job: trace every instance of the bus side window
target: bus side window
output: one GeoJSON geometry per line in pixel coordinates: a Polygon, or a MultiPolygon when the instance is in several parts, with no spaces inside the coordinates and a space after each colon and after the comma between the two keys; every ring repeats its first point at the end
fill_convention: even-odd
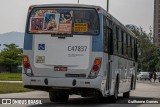
{"type": "Polygon", "coordinates": [[[108,53],[112,54],[112,31],[111,26],[112,28],[112,22],[104,16],[103,21],[103,37],[104,47],[104,51],[106,52],[110,52],[108,53]]]}
{"type": "Polygon", "coordinates": [[[107,25],[106,18],[107,17],[103,16],[103,40],[104,48],[104,52],[108,52],[108,43],[107,30],[107,25]]]}
{"type": "Polygon", "coordinates": [[[131,57],[131,39],[130,41],[131,38],[129,34],[128,36],[128,57],[132,58],[131,57]]]}
{"type": "Polygon", "coordinates": [[[105,52],[107,49],[107,53],[108,51],[111,55],[112,51],[112,29],[111,29],[107,27],[105,32],[104,33],[104,46],[105,52]]]}
{"type": "Polygon", "coordinates": [[[114,53],[118,54],[118,38],[119,32],[118,34],[118,29],[115,25],[113,29],[114,29],[113,33],[114,31],[114,36],[113,40],[114,44],[114,53]]]}
{"type": "Polygon", "coordinates": [[[137,39],[135,39],[134,42],[134,49],[135,51],[134,52],[135,62],[139,61],[138,60],[138,51],[137,47],[138,49],[137,44],[137,39]]]}
{"type": "Polygon", "coordinates": [[[118,31],[118,52],[121,56],[122,54],[122,36],[120,28],[118,31]]]}
{"type": "Polygon", "coordinates": [[[134,60],[134,38],[131,38],[131,56],[134,60]]]}
{"type": "Polygon", "coordinates": [[[122,43],[122,48],[121,52],[122,50],[122,55],[124,55],[124,39],[123,41],[124,37],[124,33],[125,32],[121,31],[121,35],[122,43]]]}
{"type": "Polygon", "coordinates": [[[128,58],[128,34],[126,34],[126,55],[128,58]]]}
{"type": "Polygon", "coordinates": [[[108,46],[109,54],[113,54],[113,45],[112,47],[113,42],[111,41],[113,41],[112,36],[112,29],[111,28],[107,28],[108,41],[108,46]]]}
{"type": "Polygon", "coordinates": [[[125,51],[127,50],[126,43],[126,33],[124,33],[123,38],[123,54],[125,57],[127,52],[125,51]]]}

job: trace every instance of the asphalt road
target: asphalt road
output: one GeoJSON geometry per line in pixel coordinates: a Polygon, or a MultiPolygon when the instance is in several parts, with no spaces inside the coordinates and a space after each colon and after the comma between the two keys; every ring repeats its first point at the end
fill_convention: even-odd
{"type": "Polygon", "coordinates": [[[0,94],[0,98],[25,98],[45,98],[45,103],[37,105],[2,105],[1,103],[0,107],[42,107],[46,106],[61,107],[83,107],[81,106],[89,107],[93,106],[98,107],[158,107],[160,106],[160,83],[141,82],[140,82],[138,82],[136,88],[136,90],[131,92],[131,99],[126,99],[122,98],[122,96],[120,93],[118,100],[116,104],[110,104],[106,102],[100,102],[98,99],[94,98],[83,98],[79,96],[74,95],[70,96],[69,102],[67,103],[51,103],[48,98],[48,94],[47,92],[39,91],[28,92],[22,93],[4,94],[0,94]],[[146,99],[150,101],[154,101],[159,102],[159,104],[128,104],[129,101],[135,101],[133,100],[140,101],[146,101],[146,99]]]}

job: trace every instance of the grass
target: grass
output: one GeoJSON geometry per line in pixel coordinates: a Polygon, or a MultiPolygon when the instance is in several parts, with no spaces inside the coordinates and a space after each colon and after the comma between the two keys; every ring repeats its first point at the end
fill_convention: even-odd
{"type": "Polygon", "coordinates": [[[22,79],[22,74],[20,73],[11,73],[3,72],[5,73],[0,73],[0,80],[9,81],[21,81],[22,79]]]}
{"type": "Polygon", "coordinates": [[[34,90],[24,88],[22,84],[23,83],[0,83],[0,94],[10,93],[14,93],[23,92],[33,91],[34,90]]]}

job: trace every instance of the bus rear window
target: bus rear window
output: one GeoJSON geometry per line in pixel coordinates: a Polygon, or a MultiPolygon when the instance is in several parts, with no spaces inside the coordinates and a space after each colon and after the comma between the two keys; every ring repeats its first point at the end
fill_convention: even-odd
{"type": "Polygon", "coordinates": [[[90,35],[98,35],[99,33],[99,21],[98,14],[95,9],[91,9],[73,8],[52,8],[36,8],[34,9],[33,9],[30,15],[28,29],[28,33],[36,33],[59,34],[69,34],[85,35],[83,34],[90,35]]]}

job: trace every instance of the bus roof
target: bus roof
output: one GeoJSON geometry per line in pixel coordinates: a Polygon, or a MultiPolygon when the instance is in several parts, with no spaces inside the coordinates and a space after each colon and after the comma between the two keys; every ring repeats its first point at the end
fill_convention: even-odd
{"type": "Polygon", "coordinates": [[[57,7],[74,7],[72,8],[77,7],[91,8],[102,8],[100,6],[92,5],[78,4],[42,4],[40,5],[30,5],[33,7],[54,7],[52,6],[57,7]]]}

